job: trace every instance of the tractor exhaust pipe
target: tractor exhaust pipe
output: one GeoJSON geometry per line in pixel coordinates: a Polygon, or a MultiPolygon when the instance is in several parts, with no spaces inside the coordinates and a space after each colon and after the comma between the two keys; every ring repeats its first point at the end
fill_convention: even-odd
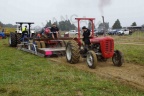
{"type": "Polygon", "coordinates": [[[106,32],[105,25],[105,21],[104,16],[102,16],[103,24],[103,26],[104,36],[106,36],[106,32]]]}

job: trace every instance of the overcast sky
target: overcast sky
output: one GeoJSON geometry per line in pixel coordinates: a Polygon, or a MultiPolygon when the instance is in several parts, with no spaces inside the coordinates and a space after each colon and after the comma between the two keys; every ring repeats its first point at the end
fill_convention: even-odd
{"type": "MultiPolygon", "coordinates": [[[[74,18],[79,17],[91,17],[96,18],[95,24],[97,24],[100,22],[102,22],[101,16],[104,15],[105,17],[105,21],[110,23],[110,26],[112,26],[114,22],[118,19],[120,20],[122,26],[130,26],[134,21],[138,24],[136,25],[140,25],[144,24],[144,0],[113,0],[104,6],[103,13],[100,10],[99,5],[100,0],[0,0],[0,21],[4,23],[8,23],[15,24],[15,22],[20,21],[31,21],[35,22],[35,26],[40,25],[38,26],[42,26],[47,23],[45,22],[51,19],[53,23],[55,20],[59,21],[61,20],[70,19],[72,23],[75,23],[76,25],[74,18]]],[[[109,1],[111,0],[107,0],[109,1]]]]}

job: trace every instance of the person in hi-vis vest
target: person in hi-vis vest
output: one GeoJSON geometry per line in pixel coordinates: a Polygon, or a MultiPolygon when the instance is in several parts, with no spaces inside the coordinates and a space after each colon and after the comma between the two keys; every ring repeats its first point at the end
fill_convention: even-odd
{"type": "Polygon", "coordinates": [[[26,26],[22,28],[22,32],[27,31],[27,26],[26,26]]]}
{"type": "Polygon", "coordinates": [[[27,26],[26,26],[22,28],[22,39],[24,36],[28,36],[27,26]]]}

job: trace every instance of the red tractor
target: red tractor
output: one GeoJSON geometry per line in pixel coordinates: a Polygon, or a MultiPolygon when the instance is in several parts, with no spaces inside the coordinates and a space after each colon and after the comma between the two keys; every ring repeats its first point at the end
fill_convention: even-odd
{"type": "Polygon", "coordinates": [[[78,37],[73,40],[71,40],[67,43],[66,48],[66,57],[68,62],[72,64],[75,64],[79,62],[80,58],[81,55],[84,58],[86,58],[87,63],[90,69],[91,68],[93,69],[96,68],[97,62],[100,61],[105,61],[110,58],[112,58],[112,60],[115,66],[116,66],[120,67],[123,63],[124,59],[122,53],[118,50],[114,50],[114,39],[108,36],[99,37],[95,37],[94,34],[94,22],[95,18],[76,18],[76,19],[78,22],[78,37]],[[92,36],[90,38],[90,42],[91,44],[89,50],[87,50],[87,49],[83,43],[82,42],[80,36],[81,35],[80,32],[80,21],[83,20],[87,20],[91,21],[92,27],[92,36]]]}

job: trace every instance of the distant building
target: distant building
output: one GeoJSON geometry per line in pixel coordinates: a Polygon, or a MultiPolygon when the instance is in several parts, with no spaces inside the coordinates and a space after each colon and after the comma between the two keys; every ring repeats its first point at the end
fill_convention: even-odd
{"type": "Polygon", "coordinates": [[[132,31],[141,31],[143,29],[142,26],[130,26],[126,27],[122,27],[125,29],[128,29],[132,31]]]}

